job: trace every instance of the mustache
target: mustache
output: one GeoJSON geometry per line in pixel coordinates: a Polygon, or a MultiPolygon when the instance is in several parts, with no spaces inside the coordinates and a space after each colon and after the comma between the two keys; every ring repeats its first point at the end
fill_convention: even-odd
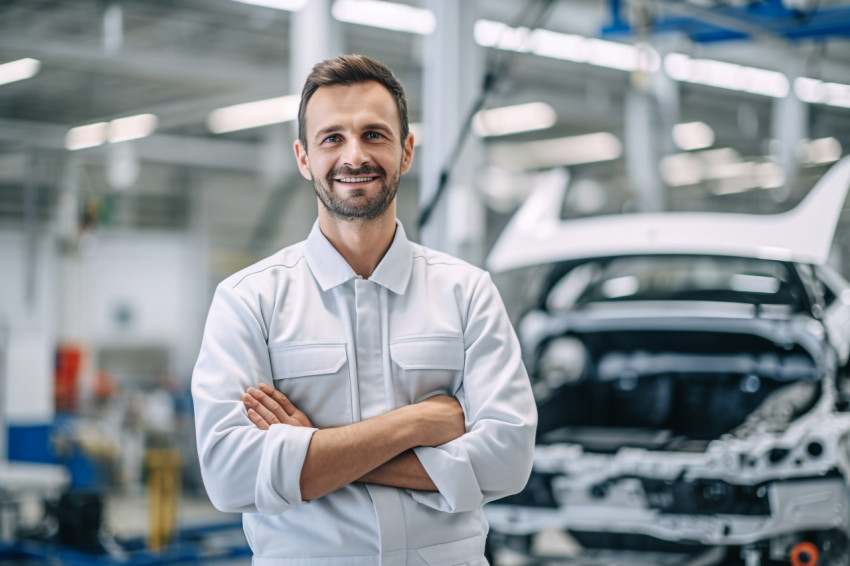
{"type": "Polygon", "coordinates": [[[338,177],[377,176],[382,177],[386,175],[382,167],[376,166],[364,166],[357,169],[346,167],[333,168],[328,174],[328,179],[332,179],[338,177]]]}

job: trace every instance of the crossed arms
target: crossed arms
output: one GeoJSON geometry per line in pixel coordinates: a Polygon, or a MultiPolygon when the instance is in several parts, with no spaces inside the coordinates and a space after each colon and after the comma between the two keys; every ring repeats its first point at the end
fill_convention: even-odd
{"type": "MultiPolygon", "coordinates": [[[[406,488],[413,501],[442,512],[457,513],[479,510],[483,504],[520,490],[529,476],[533,455],[536,414],[533,396],[521,359],[520,350],[504,308],[490,279],[483,273],[468,299],[466,322],[463,329],[461,385],[455,394],[458,400],[437,397],[352,424],[319,430],[307,424],[319,415],[298,413],[296,408],[278,401],[262,403],[268,414],[251,407],[268,429],[261,430],[260,421],[247,419],[242,395],[262,380],[268,382],[275,375],[269,350],[268,318],[275,298],[249,278],[221,283],[212,304],[192,382],[200,468],[210,500],[218,509],[229,512],[279,514],[301,504],[304,499],[325,499],[321,496],[355,481],[406,488]],[[278,421],[289,426],[270,426],[278,421]]],[[[265,394],[270,400],[274,390],[269,386],[265,394]]],[[[274,328],[277,335],[286,329],[274,328]]]]}
{"type": "MultiPolygon", "coordinates": [[[[411,448],[419,446],[440,446],[465,434],[464,415],[457,399],[440,395],[416,404],[406,406],[378,416],[345,426],[318,430],[311,438],[300,477],[300,487],[303,500],[315,499],[355,481],[379,484],[416,490],[437,491],[436,486],[411,448]]],[[[309,417],[295,407],[284,394],[265,383],[260,383],[259,388],[250,387],[242,398],[250,419],[260,430],[267,430],[275,424],[314,428],[309,417]]]]}

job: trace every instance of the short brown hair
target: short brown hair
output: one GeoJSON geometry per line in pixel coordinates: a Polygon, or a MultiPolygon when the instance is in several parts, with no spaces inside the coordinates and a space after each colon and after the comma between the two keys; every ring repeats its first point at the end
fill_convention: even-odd
{"type": "Polygon", "coordinates": [[[366,56],[353,54],[354,55],[342,55],[337,58],[323,61],[314,66],[303,87],[298,114],[298,136],[306,151],[307,146],[306,133],[306,110],[307,104],[317,89],[323,86],[345,85],[369,81],[375,81],[382,85],[388,90],[395,100],[400,120],[401,134],[401,141],[402,147],[409,133],[407,103],[403,88],[401,84],[388,67],[381,63],[366,56]]]}

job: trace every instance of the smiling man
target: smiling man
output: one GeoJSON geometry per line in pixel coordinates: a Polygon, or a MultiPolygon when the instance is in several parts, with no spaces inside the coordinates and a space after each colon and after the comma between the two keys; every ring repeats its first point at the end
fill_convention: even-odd
{"type": "Polygon", "coordinates": [[[409,170],[414,154],[403,88],[387,67],[364,56],[350,55],[319,63],[308,77],[302,95],[295,155],[301,174],[313,183],[318,201],[318,219],[307,239],[225,279],[216,289],[192,383],[201,469],[210,499],[220,510],[242,512],[245,532],[258,566],[483,565],[487,525],[481,505],[522,489],[530,473],[536,420],[535,406],[517,342],[502,303],[487,273],[452,257],[409,242],[396,216],[396,197],[400,176],[409,170]]]}

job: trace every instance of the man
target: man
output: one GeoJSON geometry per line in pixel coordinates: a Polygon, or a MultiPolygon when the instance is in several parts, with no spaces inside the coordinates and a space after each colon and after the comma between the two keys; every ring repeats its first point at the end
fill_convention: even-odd
{"type": "Polygon", "coordinates": [[[535,406],[515,336],[501,301],[487,273],[454,258],[409,242],[395,217],[398,180],[411,166],[414,145],[402,86],[385,66],[364,56],[343,56],[316,65],[302,92],[295,156],[302,175],[313,182],[319,203],[319,217],[307,239],[225,279],[216,289],[192,383],[201,469],[210,499],[221,510],[242,512],[245,531],[257,566],[486,564],[484,546],[488,527],[481,508],[484,503],[521,490],[530,473],[536,420],[535,406]]]}

